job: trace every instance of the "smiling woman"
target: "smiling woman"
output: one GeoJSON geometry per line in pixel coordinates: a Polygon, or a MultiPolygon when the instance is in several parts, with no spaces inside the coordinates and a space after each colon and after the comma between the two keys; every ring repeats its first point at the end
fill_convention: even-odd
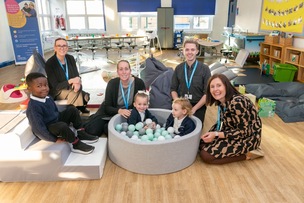
{"type": "Polygon", "coordinates": [[[214,74],[209,80],[206,95],[206,105],[211,105],[216,104],[218,107],[218,113],[217,122],[213,125],[209,131],[201,136],[200,154],[203,161],[213,164],[222,164],[249,159],[259,158],[263,156],[263,153],[260,148],[262,128],[262,123],[254,104],[252,103],[250,99],[245,96],[240,94],[232,84],[231,84],[226,76],[222,74],[214,74]]]}
{"type": "Polygon", "coordinates": [[[56,100],[68,100],[68,104],[71,104],[75,106],[83,113],[89,113],[89,111],[85,108],[90,98],[90,94],[82,90],[82,83],[76,64],[75,58],[67,53],[68,49],[68,45],[66,39],[62,38],[57,38],[54,44],[54,48],[55,54],[51,58],[47,60],[45,70],[46,68],[46,72],[50,89],[50,95],[56,100]]]}

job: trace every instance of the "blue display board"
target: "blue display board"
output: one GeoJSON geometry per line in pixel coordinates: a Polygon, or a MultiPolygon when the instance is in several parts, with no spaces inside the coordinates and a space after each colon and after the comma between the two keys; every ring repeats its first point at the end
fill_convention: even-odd
{"type": "Polygon", "coordinates": [[[19,65],[20,64],[25,64],[29,58],[33,53],[33,49],[36,49],[43,57],[43,51],[41,41],[35,4],[35,2],[30,0],[25,1],[17,0],[5,0],[5,4],[7,15],[8,22],[10,30],[13,47],[15,60],[15,64],[19,65]]]}

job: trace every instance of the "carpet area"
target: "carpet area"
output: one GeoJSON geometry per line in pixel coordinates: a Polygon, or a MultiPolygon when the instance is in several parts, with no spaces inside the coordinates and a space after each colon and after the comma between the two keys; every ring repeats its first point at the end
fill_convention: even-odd
{"type": "Polygon", "coordinates": [[[268,83],[275,82],[272,76],[272,75],[267,76],[265,75],[261,75],[260,73],[260,69],[256,68],[249,68],[243,67],[245,68],[232,68],[230,69],[238,75],[235,79],[232,80],[235,86],[250,84],[255,84],[268,83]]]}

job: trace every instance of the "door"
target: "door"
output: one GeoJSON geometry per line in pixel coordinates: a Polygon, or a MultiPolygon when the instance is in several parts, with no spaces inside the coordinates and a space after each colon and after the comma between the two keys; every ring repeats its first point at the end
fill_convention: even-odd
{"type": "Polygon", "coordinates": [[[173,17],[174,13],[173,12],[173,8],[158,8],[157,11],[157,16],[158,22],[157,20],[158,28],[158,37],[162,48],[173,48],[173,17]]]}

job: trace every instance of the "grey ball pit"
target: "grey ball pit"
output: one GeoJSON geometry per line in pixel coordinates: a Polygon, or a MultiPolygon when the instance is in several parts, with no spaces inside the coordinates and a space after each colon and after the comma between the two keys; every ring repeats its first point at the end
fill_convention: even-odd
{"type": "MultiPolygon", "coordinates": [[[[115,130],[115,125],[127,121],[117,113],[110,121],[108,126],[109,130],[108,143],[108,152],[110,160],[121,167],[132,172],[143,174],[163,174],[175,172],[183,169],[191,165],[195,160],[197,155],[202,126],[201,121],[195,117],[192,118],[196,124],[195,130],[191,133],[182,137],[175,139],[161,141],[145,142],[133,140],[125,136],[120,135],[120,133],[115,130]]],[[[160,123],[165,123],[167,118],[171,112],[170,110],[160,109],[149,109],[153,115],[155,115],[160,123]]]]}

